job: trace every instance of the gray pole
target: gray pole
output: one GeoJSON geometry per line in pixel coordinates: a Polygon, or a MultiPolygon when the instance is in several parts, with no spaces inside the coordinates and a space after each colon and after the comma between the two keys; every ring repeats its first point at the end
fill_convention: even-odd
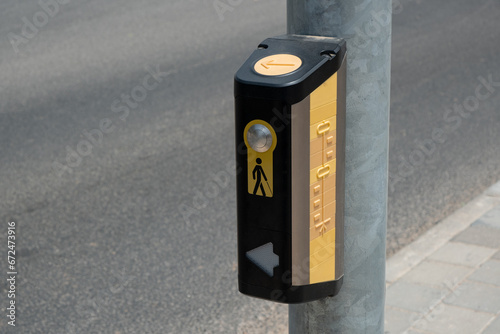
{"type": "Polygon", "coordinates": [[[345,245],[345,271],[343,287],[337,296],[306,304],[291,305],[289,309],[289,332],[295,334],[345,333],[350,334],[366,333],[371,334],[382,334],[384,330],[386,224],[387,208],[389,111],[390,91],[391,19],[391,0],[288,0],[288,33],[293,34],[341,37],[347,40],[347,81],[346,164],[345,245]]]}

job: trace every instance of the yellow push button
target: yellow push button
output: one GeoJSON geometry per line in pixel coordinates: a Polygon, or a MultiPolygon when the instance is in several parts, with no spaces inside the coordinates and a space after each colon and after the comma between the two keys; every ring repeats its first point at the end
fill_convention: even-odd
{"type": "Polygon", "coordinates": [[[300,68],[302,64],[302,60],[298,57],[290,54],[278,54],[265,57],[256,62],[254,66],[254,70],[258,73],[263,75],[272,76],[276,76],[290,73],[300,68]]]}

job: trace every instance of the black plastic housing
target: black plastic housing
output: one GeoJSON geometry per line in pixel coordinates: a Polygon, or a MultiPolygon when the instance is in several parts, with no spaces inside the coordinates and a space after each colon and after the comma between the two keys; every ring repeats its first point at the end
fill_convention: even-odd
{"type": "Polygon", "coordinates": [[[291,259],[292,248],[291,207],[292,185],[291,174],[291,147],[292,143],[291,122],[291,111],[293,105],[303,100],[335,73],[339,70],[346,53],[345,40],[310,36],[285,35],[266,39],[262,42],[236,73],[234,84],[235,108],[236,160],[238,169],[237,180],[238,262],[238,279],[240,292],[252,296],[283,303],[299,303],[311,301],[338,294],[342,283],[343,277],[335,281],[299,286],[292,286],[291,273],[292,268],[291,259]],[[273,198],[254,196],[247,191],[247,149],[243,136],[245,127],[251,120],[260,119],[270,124],[276,129],[277,145],[273,153],[274,183],[274,194],[273,198]],[[289,74],[274,76],[263,76],[254,71],[255,63],[266,56],[283,53],[296,55],[302,59],[302,66],[296,71],[289,74]],[[268,242],[273,242],[275,252],[280,258],[279,266],[274,269],[274,275],[270,277],[246,257],[245,253],[268,242]]]}

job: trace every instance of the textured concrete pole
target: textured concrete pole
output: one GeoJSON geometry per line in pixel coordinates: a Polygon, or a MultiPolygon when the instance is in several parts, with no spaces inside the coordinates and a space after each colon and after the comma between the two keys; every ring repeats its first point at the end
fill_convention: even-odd
{"type": "Polygon", "coordinates": [[[343,287],[337,296],[315,302],[289,306],[289,321],[290,333],[303,334],[337,333],[356,334],[360,333],[380,334],[384,332],[386,226],[387,206],[389,112],[390,92],[391,18],[391,0],[288,0],[288,33],[294,34],[341,37],[347,40],[347,60],[346,183],[345,231],[345,273],[343,287]]]}

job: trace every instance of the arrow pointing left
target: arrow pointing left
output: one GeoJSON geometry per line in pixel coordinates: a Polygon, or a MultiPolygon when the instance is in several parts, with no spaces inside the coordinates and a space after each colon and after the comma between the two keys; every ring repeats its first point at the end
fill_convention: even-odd
{"type": "Polygon", "coordinates": [[[268,275],[271,277],[274,275],[274,268],[279,266],[279,256],[273,252],[273,245],[270,241],[269,243],[265,244],[247,252],[246,253],[246,257],[252,262],[256,265],[268,275]]]}
{"type": "Polygon", "coordinates": [[[261,64],[264,68],[269,69],[269,66],[295,66],[295,64],[284,64],[274,63],[274,60],[269,60],[269,61],[265,63],[261,63],[261,64]]]}

